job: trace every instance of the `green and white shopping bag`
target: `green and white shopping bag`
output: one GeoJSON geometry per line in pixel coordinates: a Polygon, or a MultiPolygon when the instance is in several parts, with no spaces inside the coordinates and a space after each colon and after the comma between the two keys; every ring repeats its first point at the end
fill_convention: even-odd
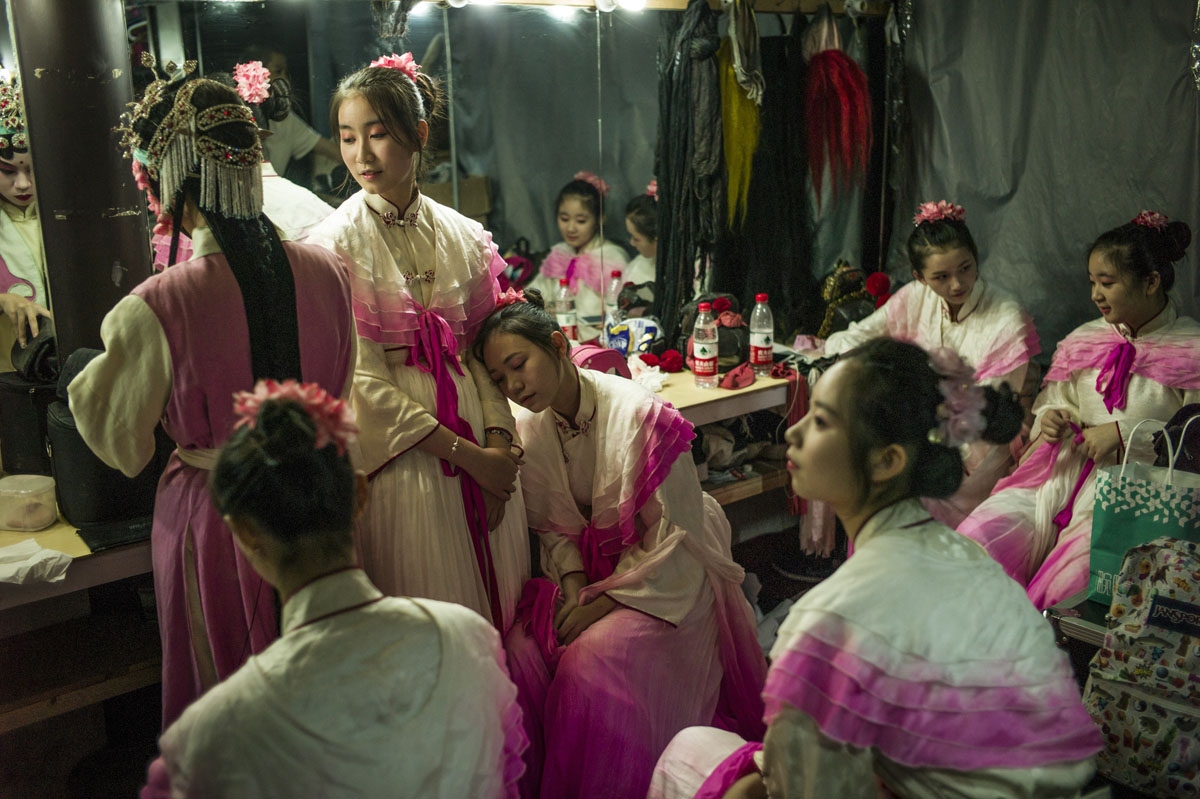
{"type": "MultiPolygon", "coordinates": [[[[1168,467],[1128,462],[1128,447],[1121,465],[1097,470],[1091,541],[1089,589],[1088,598],[1106,605],[1112,601],[1113,584],[1127,550],[1163,536],[1192,541],[1200,541],[1200,474],[1175,470],[1176,453],[1169,436],[1164,436],[1168,452],[1168,467]]],[[[1147,421],[1163,424],[1155,420],[1143,420],[1134,427],[1128,438],[1131,442],[1138,428],[1147,421]]],[[[1196,416],[1188,420],[1180,437],[1181,442],[1189,426],[1200,417],[1196,416]]]]}

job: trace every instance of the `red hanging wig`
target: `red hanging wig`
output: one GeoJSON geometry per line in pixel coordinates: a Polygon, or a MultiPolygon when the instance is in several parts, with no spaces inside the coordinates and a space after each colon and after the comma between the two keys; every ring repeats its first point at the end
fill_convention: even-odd
{"type": "Polygon", "coordinates": [[[866,75],[852,59],[839,49],[827,49],[813,55],[808,64],[805,99],[809,133],[807,150],[811,175],[819,207],[825,164],[828,159],[835,193],[854,184],[861,184],[864,179],[872,144],[871,109],[866,75]]]}

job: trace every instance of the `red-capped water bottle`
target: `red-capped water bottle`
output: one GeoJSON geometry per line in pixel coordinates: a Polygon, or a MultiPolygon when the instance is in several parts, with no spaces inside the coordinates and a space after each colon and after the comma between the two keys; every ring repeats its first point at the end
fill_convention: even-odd
{"type": "Polygon", "coordinates": [[[718,331],[710,302],[700,302],[693,330],[693,371],[696,387],[705,389],[718,387],[718,331]]]}
{"type": "Polygon", "coordinates": [[[750,362],[756,375],[760,376],[769,375],[773,364],[773,350],[774,330],[773,315],[768,304],[768,293],[758,293],[755,298],[756,304],[752,312],[749,323],[750,337],[750,362]]]}
{"type": "Polygon", "coordinates": [[[554,308],[555,320],[568,340],[578,343],[578,325],[574,293],[571,291],[568,278],[561,278],[555,297],[554,308]]]}
{"type": "Polygon", "coordinates": [[[603,329],[601,341],[605,346],[613,346],[609,341],[609,331],[611,327],[620,321],[619,297],[624,285],[621,270],[611,270],[608,282],[604,285],[603,304],[603,329]]]}

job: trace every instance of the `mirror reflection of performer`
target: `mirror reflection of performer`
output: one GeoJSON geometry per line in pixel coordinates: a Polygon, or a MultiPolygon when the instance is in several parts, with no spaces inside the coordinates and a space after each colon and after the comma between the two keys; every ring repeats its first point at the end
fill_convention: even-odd
{"type": "Polygon", "coordinates": [[[37,208],[33,170],[20,90],[15,82],[0,83],[0,211],[0,291],[0,311],[9,318],[12,326],[0,324],[0,371],[11,371],[11,351],[14,338],[24,346],[30,333],[36,336],[39,330],[38,317],[50,318],[45,266],[45,257],[37,208]]]}

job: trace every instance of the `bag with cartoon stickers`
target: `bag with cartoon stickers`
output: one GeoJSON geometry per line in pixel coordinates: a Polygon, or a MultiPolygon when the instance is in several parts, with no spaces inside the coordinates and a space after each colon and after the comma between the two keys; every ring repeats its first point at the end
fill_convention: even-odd
{"type": "Polygon", "coordinates": [[[1104,734],[1105,744],[1098,757],[1099,772],[1111,780],[1158,797],[1200,796],[1200,545],[1166,536],[1128,551],[1115,583],[1104,644],[1091,661],[1089,678],[1083,696],[1085,706],[1104,734]]]}

